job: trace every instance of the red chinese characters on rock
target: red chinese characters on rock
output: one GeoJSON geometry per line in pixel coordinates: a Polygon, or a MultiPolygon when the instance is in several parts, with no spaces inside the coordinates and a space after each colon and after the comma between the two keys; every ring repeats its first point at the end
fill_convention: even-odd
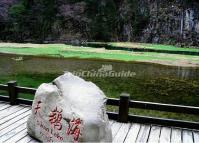
{"type": "Polygon", "coordinates": [[[81,129],[80,128],[82,123],[82,119],[81,121],[79,117],[78,119],[72,119],[69,124],[69,127],[67,131],[67,135],[73,135],[74,141],[74,143],[77,143],[80,136],[81,134],[82,136],[81,131],[81,129]]]}
{"type": "Polygon", "coordinates": [[[61,119],[62,121],[62,108],[59,112],[57,108],[57,107],[53,110],[52,110],[49,116],[49,121],[54,128],[54,129],[61,130],[62,128],[61,119]]]}
{"type": "Polygon", "coordinates": [[[41,107],[41,103],[43,102],[39,101],[38,100],[36,107],[34,108],[35,110],[35,115],[38,113],[41,107]]]}

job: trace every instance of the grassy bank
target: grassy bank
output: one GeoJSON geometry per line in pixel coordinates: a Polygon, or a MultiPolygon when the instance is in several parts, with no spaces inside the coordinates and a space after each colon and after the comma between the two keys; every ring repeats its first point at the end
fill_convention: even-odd
{"type": "Polygon", "coordinates": [[[195,47],[179,47],[171,45],[154,44],[139,43],[123,42],[111,42],[113,43],[108,43],[108,44],[116,47],[120,47],[135,48],[151,49],[158,50],[174,51],[184,51],[195,52],[199,52],[199,49],[195,47]]]}
{"type": "MultiPolygon", "coordinates": [[[[94,48],[84,47],[74,46],[62,44],[27,44],[5,43],[1,43],[0,46],[0,52],[3,53],[9,53],[25,55],[34,55],[39,56],[56,57],[69,58],[74,57],[86,59],[90,58],[97,59],[107,59],[111,60],[128,61],[132,61],[149,62],[163,64],[168,65],[172,65],[191,66],[198,66],[199,64],[199,56],[183,55],[175,54],[167,54],[151,52],[134,52],[118,50],[107,50],[103,48],[94,48]]],[[[193,50],[197,50],[199,49],[195,49],[193,50]]]]}

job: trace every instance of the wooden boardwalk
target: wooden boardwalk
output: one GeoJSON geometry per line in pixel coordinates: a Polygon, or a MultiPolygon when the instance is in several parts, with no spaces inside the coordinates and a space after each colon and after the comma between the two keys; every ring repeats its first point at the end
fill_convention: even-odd
{"type": "MultiPolygon", "coordinates": [[[[149,125],[133,123],[119,123],[115,121],[110,121],[112,130],[113,138],[113,142],[116,143],[135,143],[133,142],[140,143],[199,143],[199,131],[170,127],[165,127],[154,125],[149,125]]],[[[0,102],[0,143],[4,142],[7,143],[15,143],[13,142],[22,143],[31,143],[38,142],[30,137],[27,133],[26,122],[29,115],[31,111],[31,107],[30,106],[20,105],[12,106],[4,102],[0,102]]]]}

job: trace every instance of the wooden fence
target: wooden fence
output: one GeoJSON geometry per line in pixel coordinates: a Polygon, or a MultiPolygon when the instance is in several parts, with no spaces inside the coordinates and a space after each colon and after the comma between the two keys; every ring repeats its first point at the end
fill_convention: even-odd
{"type": "MultiPolygon", "coordinates": [[[[118,99],[108,98],[107,103],[107,105],[110,105],[119,107],[119,113],[113,112],[107,112],[108,115],[110,119],[116,120],[120,122],[124,122],[125,123],[129,121],[132,122],[141,123],[156,124],[168,126],[173,126],[178,127],[195,129],[199,129],[199,122],[195,122],[179,120],[171,119],[160,118],[145,116],[133,115],[129,114],[129,109],[131,108],[135,108],[149,110],[163,111],[167,112],[178,113],[188,114],[199,115],[199,107],[187,106],[169,104],[165,104],[149,102],[138,101],[130,100],[130,96],[125,93],[120,94],[120,99],[118,99]]],[[[5,101],[10,102],[11,105],[21,104],[32,105],[33,100],[30,100],[18,98],[18,94],[21,93],[25,93],[30,94],[34,96],[36,89],[32,88],[23,87],[17,86],[17,82],[15,81],[11,81],[4,85],[0,84],[0,90],[8,91],[8,96],[0,96],[0,101],[5,101]]]]}

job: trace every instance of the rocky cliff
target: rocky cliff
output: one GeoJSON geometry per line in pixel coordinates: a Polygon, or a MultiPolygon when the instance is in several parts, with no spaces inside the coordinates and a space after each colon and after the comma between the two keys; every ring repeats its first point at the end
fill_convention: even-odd
{"type": "Polygon", "coordinates": [[[170,44],[179,43],[184,43],[188,45],[198,45],[199,43],[199,3],[195,1],[191,1],[175,0],[171,1],[165,0],[160,1],[156,0],[149,0],[148,2],[150,17],[149,23],[148,23],[146,28],[143,30],[143,34],[141,38],[144,42],[166,43],[172,43],[170,44]]]}

